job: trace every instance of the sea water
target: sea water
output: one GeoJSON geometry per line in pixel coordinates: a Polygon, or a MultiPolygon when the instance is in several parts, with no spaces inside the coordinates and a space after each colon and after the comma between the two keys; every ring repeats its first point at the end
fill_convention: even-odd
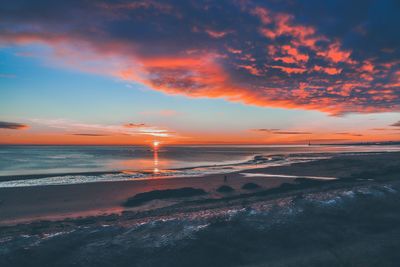
{"type": "Polygon", "coordinates": [[[400,146],[347,146],[343,145],[333,146],[306,146],[302,145],[294,146],[245,146],[162,146],[156,150],[146,146],[0,146],[0,187],[6,187],[44,185],[82,183],[92,182],[152,178],[174,176],[196,176],[217,173],[226,173],[254,168],[283,165],[314,160],[329,157],[336,153],[363,153],[400,151],[400,146]]]}

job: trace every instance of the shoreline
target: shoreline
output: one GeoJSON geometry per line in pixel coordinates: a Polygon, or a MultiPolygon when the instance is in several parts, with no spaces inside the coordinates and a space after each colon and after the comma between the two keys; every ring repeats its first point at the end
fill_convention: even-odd
{"type": "MultiPolygon", "coordinates": [[[[100,216],[106,214],[121,214],[130,210],[138,212],[161,208],[183,202],[186,199],[175,199],[159,201],[152,201],[147,204],[131,209],[123,208],[122,204],[129,198],[137,194],[157,190],[176,189],[187,187],[203,189],[207,192],[207,196],[195,197],[190,200],[208,200],[223,199],[247,194],[250,192],[241,188],[245,183],[255,183],[261,187],[255,191],[261,192],[276,188],[285,184],[295,184],[298,177],[317,176],[334,177],[339,178],[338,182],[356,182],[356,175],[363,175],[362,172],[369,171],[376,171],[383,172],[383,168],[391,162],[400,166],[400,153],[395,151],[390,153],[367,153],[359,155],[341,154],[328,159],[324,159],[303,163],[295,163],[290,165],[243,170],[227,174],[229,178],[227,183],[223,181],[224,174],[215,174],[191,177],[175,177],[144,179],[133,179],[129,181],[100,182],[79,184],[35,186],[29,187],[0,188],[0,225],[9,225],[44,220],[59,220],[91,216],[100,216]],[[215,190],[225,183],[235,190],[231,193],[220,193],[215,190]],[[247,176],[242,174],[267,174],[271,177],[256,176],[247,176]],[[278,177],[281,175],[295,175],[295,178],[288,178],[278,177]],[[273,177],[274,173],[277,177],[273,177]]],[[[323,181],[327,183],[332,181],[323,181]]]]}
{"type": "MultiPolygon", "coordinates": [[[[113,175],[111,174],[120,175],[141,174],[150,176],[136,177],[124,180],[114,180],[117,181],[126,181],[144,179],[155,179],[195,177],[220,174],[241,172],[249,170],[269,168],[274,166],[261,166],[265,164],[273,163],[277,161],[292,158],[310,156],[315,157],[315,159],[309,159],[309,161],[318,161],[322,159],[318,157],[333,157],[351,155],[358,153],[362,155],[373,155],[379,153],[400,153],[397,149],[392,151],[347,152],[337,152],[333,153],[325,152],[317,152],[297,153],[281,154],[261,155],[257,154],[248,157],[249,159],[234,163],[195,166],[191,167],[186,167],[166,169],[161,171],[161,173],[156,173],[152,170],[131,170],[127,169],[104,171],[93,171],[71,172],[45,173],[32,174],[0,175],[0,182],[18,181],[29,180],[34,180],[46,178],[74,176],[90,176],[113,175]],[[247,166],[261,165],[260,166],[241,170],[240,171],[234,170],[230,172],[221,172],[208,174],[188,175],[162,175],[162,171],[166,173],[175,171],[194,170],[200,168],[229,167],[247,166]],[[270,158],[269,161],[265,159],[270,158]]],[[[289,162],[281,166],[285,166],[297,163],[295,162],[291,163],[289,162]]],[[[112,180],[108,181],[92,181],[95,182],[115,182],[112,180]]],[[[36,185],[39,186],[48,186],[46,185],[36,185]]]]}

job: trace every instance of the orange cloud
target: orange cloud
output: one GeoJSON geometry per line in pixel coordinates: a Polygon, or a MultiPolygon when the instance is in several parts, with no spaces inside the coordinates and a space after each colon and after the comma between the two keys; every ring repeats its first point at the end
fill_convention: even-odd
{"type": "Polygon", "coordinates": [[[315,65],[313,69],[316,71],[328,73],[327,74],[333,75],[340,74],[342,70],[342,69],[331,67],[320,67],[322,66],[315,65]]]}
{"type": "Polygon", "coordinates": [[[306,72],[308,70],[305,68],[287,67],[279,66],[270,66],[273,68],[279,69],[289,74],[293,74],[291,73],[297,74],[306,72]]]}
{"type": "Polygon", "coordinates": [[[297,48],[293,47],[289,45],[283,45],[281,49],[287,54],[291,56],[296,61],[303,62],[307,62],[309,58],[309,56],[305,54],[300,53],[297,48]]]}
{"type": "Polygon", "coordinates": [[[328,59],[334,63],[336,63],[343,62],[352,64],[354,61],[350,59],[351,52],[349,51],[345,51],[340,48],[340,46],[339,42],[335,42],[335,43],[329,45],[328,49],[324,51],[321,51],[317,52],[317,55],[328,59]]]}

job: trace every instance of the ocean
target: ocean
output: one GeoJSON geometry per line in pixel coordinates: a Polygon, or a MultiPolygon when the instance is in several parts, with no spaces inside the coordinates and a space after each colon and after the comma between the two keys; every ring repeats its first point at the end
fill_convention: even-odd
{"type": "Polygon", "coordinates": [[[217,173],[227,173],[247,169],[288,164],[313,160],[330,156],[335,153],[362,153],[400,151],[400,146],[366,146],[347,146],[343,145],[333,146],[244,146],[162,146],[155,150],[151,147],[141,146],[0,146],[0,187],[8,187],[67,184],[137,179],[147,179],[157,177],[184,176],[196,176],[217,173]]]}

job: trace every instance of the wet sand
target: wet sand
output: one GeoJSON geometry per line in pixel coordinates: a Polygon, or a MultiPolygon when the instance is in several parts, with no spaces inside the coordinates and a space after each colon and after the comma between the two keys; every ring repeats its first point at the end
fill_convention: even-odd
{"type": "MultiPolygon", "coordinates": [[[[224,183],[224,175],[211,175],[199,177],[183,177],[175,178],[171,177],[154,179],[110,182],[100,182],[83,184],[40,186],[12,188],[0,188],[0,225],[27,222],[35,220],[52,219],[58,219],[99,215],[113,213],[120,213],[125,209],[121,206],[127,199],[139,193],[157,190],[174,189],[188,187],[204,189],[208,194],[202,198],[219,198],[227,195],[216,192],[217,188],[224,184],[229,185],[236,190],[229,195],[243,193],[248,191],[240,189],[243,185],[249,182],[255,183],[266,189],[276,187],[286,182],[293,182],[294,179],[270,178],[266,179],[263,177],[245,177],[239,173],[228,174],[228,181],[224,183]]],[[[164,203],[154,203],[141,207],[143,209],[149,209],[167,204],[172,201],[164,203]]]]}

